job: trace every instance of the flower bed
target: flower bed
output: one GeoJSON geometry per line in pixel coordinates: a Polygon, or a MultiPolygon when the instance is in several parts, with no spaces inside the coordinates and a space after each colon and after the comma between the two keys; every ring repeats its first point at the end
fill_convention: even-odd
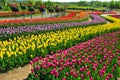
{"type": "Polygon", "coordinates": [[[0,41],[0,72],[3,72],[13,68],[17,66],[21,66],[27,63],[33,58],[37,56],[44,56],[49,53],[52,52],[56,52],[58,50],[62,50],[73,46],[79,43],[79,42],[87,40],[96,36],[102,34],[109,32],[118,30],[120,29],[120,25],[119,21],[115,21],[115,23],[106,24],[102,25],[95,26],[83,27],[84,28],[79,27],[68,29],[59,30],[55,31],[51,31],[49,32],[43,33],[36,35],[31,35],[18,37],[14,38],[14,40],[9,39],[7,42],[7,40],[3,41],[0,41]]]}
{"type": "Polygon", "coordinates": [[[110,33],[103,35],[100,36],[87,41],[79,44],[78,45],[68,49],[61,51],[60,50],[56,53],[52,55],[47,55],[43,58],[41,57],[37,57],[33,59],[30,63],[32,67],[31,72],[33,72],[29,75],[29,79],[27,80],[117,80],[117,79],[120,75],[120,37],[120,31],[117,32],[111,33],[110,33]]]}
{"type": "Polygon", "coordinates": [[[45,23],[43,24],[48,23],[55,23],[58,22],[56,23],[61,22],[68,22],[75,21],[79,21],[84,18],[88,18],[88,14],[86,13],[85,12],[83,16],[83,12],[82,15],[79,15],[83,17],[81,18],[74,17],[77,15],[75,14],[80,14],[82,13],[72,12],[66,16],[62,17],[54,18],[35,18],[31,20],[32,19],[18,20],[1,20],[0,23],[0,27],[6,27],[13,26],[17,26],[15,27],[26,25],[24,26],[29,25],[34,25],[41,24],[45,23]]]}
{"type": "MultiPolygon", "coordinates": [[[[52,24],[41,25],[33,26],[26,26],[20,27],[22,26],[15,28],[15,27],[1,28],[0,29],[0,37],[1,39],[0,40],[5,39],[6,41],[6,39],[11,37],[11,38],[15,36],[18,36],[18,34],[23,33],[24,34],[30,32],[34,33],[33,32],[35,33],[36,31],[40,31],[38,32],[43,31],[52,30],[64,28],[68,28],[78,26],[82,26],[80,27],[85,26],[89,25],[87,26],[98,24],[106,23],[106,20],[105,19],[100,17],[100,16],[95,15],[91,15],[91,16],[93,20],[90,21],[80,22],[64,23],[52,24]]],[[[77,16],[78,17],[81,15],[77,16]]],[[[80,18],[82,18],[81,16],[80,18]]]]}
{"type": "Polygon", "coordinates": [[[98,11],[94,11],[90,13],[93,14],[97,15],[106,14],[115,14],[117,13],[113,11],[107,12],[109,13],[98,11]]]}
{"type": "MultiPolygon", "coordinates": [[[[14,13],[10,11],[6,11],[4,12],[0,12],[0,17],[7,17],[14,16],[14,13]]],[[[28,11],[19,11],[21,12],[17,12],[16,15],[21,15],[25,14],[29,15],[31,13],[28,11]]],[[[38,11],[34,11],[36,12],[32,12],[35,13],[40,13],[38,11]]]]}
{"type": "Polygon", "coordinates": [[[111,22],[115,22],[116,23],[120,21],[119,19],[109,16],[102,16],[102,17],[111,22]]]}
{"type": "Polygon", "coordinates": [[[116,18],[120,18],[120,15],[111,15],[111,16],[116,18]]]}

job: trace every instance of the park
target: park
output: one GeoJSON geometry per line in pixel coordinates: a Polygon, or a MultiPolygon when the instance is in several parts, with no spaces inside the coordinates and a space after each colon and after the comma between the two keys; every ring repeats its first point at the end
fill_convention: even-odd
{"type": "Polygon", "coordinates": [[[66,0],[62,1],[54,0],[0,0],[0,80],[120,80],[120,0],[105,0],[107,1],[101,0],[66,0]]]}

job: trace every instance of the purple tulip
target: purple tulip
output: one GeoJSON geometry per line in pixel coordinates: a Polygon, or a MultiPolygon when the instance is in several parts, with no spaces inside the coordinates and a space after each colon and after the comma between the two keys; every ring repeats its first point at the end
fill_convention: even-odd
{"type": "Polygon", "coordinates": [[[100,17],[101,16],[95,15],[92,14],[91,16],[93,17],[93,20],[89,21],[81,22],[76,22],[64,23],[50,24],[39,25],[33,26],[20,26],[16,28],[15,27],[1,28],[0,29],[0,37],[5,36],[7,37],[8,36],[3,34],[10,34],[8,35],[17,34],[28,32],[42,31],[51,30],[63,28],[70,27],[80,26],[84,26],[94,24],[103,23],[107,21],[105,19],[100,17]]]}

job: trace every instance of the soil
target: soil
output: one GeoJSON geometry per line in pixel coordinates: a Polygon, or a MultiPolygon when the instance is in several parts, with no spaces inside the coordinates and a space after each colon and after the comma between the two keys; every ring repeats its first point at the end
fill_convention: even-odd
{"type": "Polygon", "coordinates": [[[23,67],[19,67],[10,71],[9,71],[5,73],[0,73],[0,80],[26,80],[27,77],[31,71],[30,72],[31,66],[29,65],[30,64],[26,65],[23,67]]]}

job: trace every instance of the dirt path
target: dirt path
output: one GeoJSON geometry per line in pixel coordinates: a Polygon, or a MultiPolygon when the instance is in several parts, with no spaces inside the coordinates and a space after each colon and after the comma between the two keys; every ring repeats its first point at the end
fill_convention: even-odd
{"type": "Polygon", "coordinates": [[[10,71],[9,71],[5,73],[0,74],[0,80],[25,80],[31,71],[30,72],[31,66],[30,65],[26,65],[23,67],[19,67],[10,71]]]}
{"type": "MultiPolygon", "coordinates": [[[[17,20],[22,19],[31,19],[31,18],[30,14],[28,17],[28,15],[24,17],[24,16],[17,17],[17,20]]],[[[15,20],[15,17],[6,17],[4,18],[0,18],[0,20],[15,20]]],[[[38,15],[33,14],[32,18],[42,18],[42,15],[40,14],[36,14],[38,15]]],[[[51,14],[49,12],[48,14],[44,14],[43,17],[44,18],[52,17],[51,16],[51,14]]],[[[55,13],[53,13],[52,16],[53,17],[57,16],[57,14],[55,13]]]]}

